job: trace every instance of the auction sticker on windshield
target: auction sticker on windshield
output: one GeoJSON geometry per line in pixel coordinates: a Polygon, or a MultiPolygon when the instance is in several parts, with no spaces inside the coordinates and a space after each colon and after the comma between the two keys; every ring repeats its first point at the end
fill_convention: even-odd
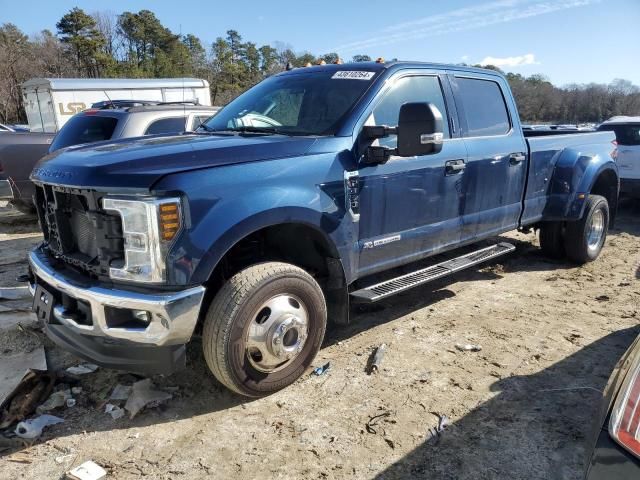
{"type": "Polygon", "coordinates": [[[375,74],[375,72],[363,71],[338,71],[330,78],[335,79],[351,79],[366,80],[370,80],[375,74]]]}

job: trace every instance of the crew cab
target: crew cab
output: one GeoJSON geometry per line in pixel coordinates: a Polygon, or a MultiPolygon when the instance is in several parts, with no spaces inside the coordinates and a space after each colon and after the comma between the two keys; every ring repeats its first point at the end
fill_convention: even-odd
{"type": "Polygon", "coordinates": [[[477,243],[515,229],[539,229],[542,250],[580,264],[597,259],[616,211],[620,179],[612,150],[613,132],[579,133],[525,138],[510,89],[503,75],[484,69],[424,63],[373,62],[294,69],[269,77],[231,102],[194,133],[119,140],[60,150],[43,159],[31,173],[44,242],[29,254],[29,283],[34,295],[34,309],[51,339],[76,354],[104,366],[146,373],[169,373],[185,364],[185,346],[195,333],[201,333],[205,360],[216,378],[233,391],[249,396],[263,396],[290,385],[310,366],[323,341],[328,319],[337,324],[348,323],[351,302],[373,302],[515,250],[513,245],[499,240],[478,248],[477,243]]]}

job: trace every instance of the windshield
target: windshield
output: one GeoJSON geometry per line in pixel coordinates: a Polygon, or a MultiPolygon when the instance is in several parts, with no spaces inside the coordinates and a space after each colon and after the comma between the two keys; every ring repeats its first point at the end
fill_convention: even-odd
{"type": "Polygon", "coordinates": [[[374,72],[365,72],[358,78],[353,78],[328,69],[326,72],[312,72],[271,77],[258,84],[237,98],[225,107],[216,115],[203,124],[203,129],[207,131],[235,130],[279,133],[289,135],[334,135],[342,119],[369,87],[374,76],[374,72]]]}

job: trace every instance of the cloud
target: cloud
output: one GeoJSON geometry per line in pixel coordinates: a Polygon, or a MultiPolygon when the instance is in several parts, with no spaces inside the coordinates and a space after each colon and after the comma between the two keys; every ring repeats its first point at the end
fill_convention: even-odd
{"type": "Polygon", "coordinates": [[[507,57],[502,58],[488,56],[478,63],[484,66],[489,65],[493,65],[499,67],[518,67],[528,65],[536,65],[540,63],[535,60],[535,55],[531,53],[519,56],[507,57]]]}
{"type": "Polygon", "coordinates": [[[461,31],[466,31],[528,18],[592,4],[600,2],[600,0],[497,0],[487,3],[458,9],[389,26],[383,29],[380,34],[336,46],[328,51],[347,52],[360,51],[382,45],[414,40],[461,31]]]}

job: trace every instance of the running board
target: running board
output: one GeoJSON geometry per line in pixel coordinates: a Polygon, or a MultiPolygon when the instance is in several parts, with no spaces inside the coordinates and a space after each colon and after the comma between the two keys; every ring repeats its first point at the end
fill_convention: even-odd
{"type": "Polygon", "coordinates": [[[390,296],[443,277],[494,258],[507,254],[515,250],[515,246],[509,243],[500,243],[495,245],[478,250],[414,272],[390,279],[353,292],[350,295],[366,302],[374,302],[390,296]]]}

